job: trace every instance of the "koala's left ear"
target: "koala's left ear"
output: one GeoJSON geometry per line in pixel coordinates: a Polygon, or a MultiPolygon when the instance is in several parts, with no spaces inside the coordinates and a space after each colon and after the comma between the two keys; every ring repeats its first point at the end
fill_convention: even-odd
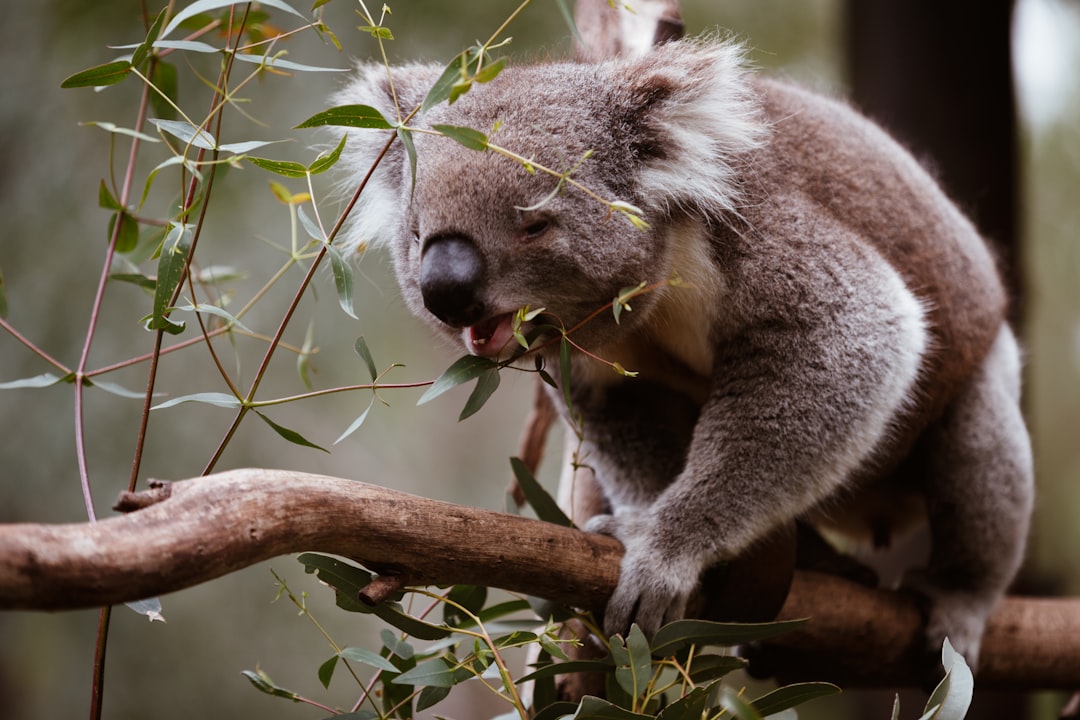
{"type": "MultiPolygon", "coordinates": [[[[401,230],[399,226],[403,214],[398,206],[409,193],[403,184],[407,182],[406,159],[401,143],[395,142],[369,181],[352,215],[341,245],[348,252],[366,245],[387,244],[401,230]]],[[[366,105],[376,108],[388,121],[395,122],[399,117],[404,117],[419,104],[444,70],[441,66],[425,64],[406,65],[392,68],[392,83],[386,67],[380,64],[366,63],[358,66],[348,84],[333,97],[333,105],[366,105]]],[[[342,167],[347,169],[344,192],[353,193],[356,184],[365,176],[386,144],[389,131],[353,129],[347,131],[348,139],[342,157],[342,167]]]]}
{"type": "Polygon", "coordinates": [[[629,123],[639,135],[635,142],[643,165],[638,172],[639,197],[655,211],[669,212],[673,207],[709,215],[725,211],[736,211],[739,205],[738,172],[749,152],[763,145],[767,132],[744,62],[745,48],[734,42],[693,40],[664,44],[634,61],[613,61],[627,95],[624,101],[634,116],[629,123]]]}

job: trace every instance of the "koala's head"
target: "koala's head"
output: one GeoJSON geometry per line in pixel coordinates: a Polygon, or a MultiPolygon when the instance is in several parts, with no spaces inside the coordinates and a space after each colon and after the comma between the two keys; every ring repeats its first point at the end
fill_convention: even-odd
{"type": "MultiPolygon", "coordinates": [[[[728,43],[672,43],[644,58],[593,64],[548,64],[507,68],[492,82],[476,86],[452,105],[442,104],[409,122],[417,129],[439,124],[470,127],[488,135],[490,142],[561,173],[573,169],[572,178],[606,201],[620,200],[641,208],[649,227],[641,230],[586,193],[493,152],[471,150],[446,137],[413,132],[417,160],[414,186],[405,149],[397,141],[362,196],[347,244],[388,244],[405,300],[413,312],[476,354],[505,358],[513,351],[512,319],[519,307],[544,308],[540,321],[570,329],[614,299],[622,288],[664,282],[673,271],[670,245],[672,228],[688,218],[715,224],[735,210],[741,157],[759,144],[763,130],[740,63],[741,49],[728,43]]],[[[336,99],[339,104],[367,104],[396,119],[395,95],[403,117],[422,101],[444,68],[433,65],[413,65],[393,69],[393,93],[384,66],[366,65],[336,99]]],[[[596,351],[647,318],[657,292],[635,298],[632,309],[617,326],[610,312],[600,314],[573,333],[574,341],[596,351]]],[[[351,130],[345,157],[353,177],[361,178],[390,136],[384,132],[351,130]]]]}

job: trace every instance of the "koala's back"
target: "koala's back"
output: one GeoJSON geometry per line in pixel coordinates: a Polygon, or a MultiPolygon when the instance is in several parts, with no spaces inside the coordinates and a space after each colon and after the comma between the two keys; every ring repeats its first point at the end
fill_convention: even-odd
{"type": "Polygon", "coordinates": [[[884,131],[843,104],[780,82],[758,79],[763,113],[771,129],[770,140],[751,162],[753,172],[745,186],[747,197],[742,215],[753,232],[742,241],[758,244],[774,232],[781,247],[796,242],[822,242],[822,251],[829,252],[830,238],[813,239],[814,221],[824,210],[852,231],[851,236],[868,244],[895,269],[925,309],[929,342],[906,418],[881,461],[892,466],[910,450],[919,433],[937,418],[985,357],[1005,321],[1006,296],[991,252],[972,224],[951,202],[923,168],[884,131]],[[807,225],[807,238],[791,237],[792,229],[804,221],[807,225]]]}

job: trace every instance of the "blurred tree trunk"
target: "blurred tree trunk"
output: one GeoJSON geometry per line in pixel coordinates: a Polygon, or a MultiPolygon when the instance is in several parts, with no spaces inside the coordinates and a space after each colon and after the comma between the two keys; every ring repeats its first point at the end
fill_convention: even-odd
{"type": "Polygon", "coordinates": [[[1018,195],[1017,131],[1011,56],[1011,23],[1015,0],[849,0],[846,6],[848,56],[853,99],[857,106],[882,124],[937,173],[943,185],[1000,252],[1003,270],[1014,301],[1011,319],[1015,322],[1022,317],[1022,306],[1018,195]]]}

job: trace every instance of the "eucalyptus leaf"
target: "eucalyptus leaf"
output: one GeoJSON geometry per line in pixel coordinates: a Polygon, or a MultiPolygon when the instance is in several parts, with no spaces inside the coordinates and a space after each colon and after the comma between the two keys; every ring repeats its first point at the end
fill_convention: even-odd
{"type": "Polygon", "coordinates": [[[485,151],[488,147],[488,137],[483,133],[471,128],[459,126],[443,124],[434,124],[432,128],[469,149],[480,151],[485,151]]]}
{"type": "Polygon", "coordinates": [[[44,373],[37,376],[4,382],[0,382],[0,390],[9,389],[36,388],[42,388],[51,386],[60,383],[66,379],[51,373],[44,373]]]}
{"type": "Polygon", "coordinates": [[[422,104],[420,112],[425,113],[433,107],[451,98],[452,94],[456,98],[454,91],[455,86],[459,86],[463,78],[468,78],[474,76],[479,65],[480,55],[477,48],[473,47],[462,52],[451,61],[429,91],[422,104]]]}
{"type": "Polygon", "coordinates": [[[130,390],[118,384],[98,379],[95,379],[90,382],[93,386],[114,395],[130,399],[137,399],[141,400],[145,398],[145,391],[138,392],[130,390]]]}
{"type": "Polygon", "coordinates": [[[255,671],[245,670],[241,672],[257,689],[267,694],[274,696],[296,701],[300,696],[294,692],[277,686],[269,676],[261,668],[255,671]]]}
{"type": "Polygon", "coordinates": [[[175,119],[177,111],[174,105],[178,99],[178,73],[175,65],[159,58],[152,66],[150,80],[158,92],[151,92],[150,101],[155,115],[163,119],[175,119]]]}
{"type": "Polygon", "coordinates": [[[120,60],[93,67],[70,76],[61,83],[61,88],[92,87],[100,87],[120,83],[132,71],[132,64],[126,60],[120,60]]]}
{"type": "Polygon", "coordinates": [[[349,263],[344,257],[341,250],[336,246],[329,244],[323,244],[330,257],[331,264],[339,305],[348,316],[354,319],[358,319],[353,308],[353,280],[352,269],[349,263]]]}
{"type": "MultiPolygon", "coordinates": [[[[162,142],[160,138],[127,128],[120,127],[111,122],[101,121],[86,121],[78,123],[80,126],[97,127],[110,133],[124,135],[137,138],[143,141],[148,142],[157,143],[162,142]]],[[[108,206],[108,209],[120,209],[119,203],[114,201],[115,205],[108,206]]],[[[100,203],[100,193],[99,195],[99,205],[100,203]]],[[[104,204],[100,207],[106,207],[104,204]]]]}
{"type": "Polygon", "coordinates": [[[934,706],[939,706],[930,715],[935,720],[962,720],[966,715],[972,699],[974,683],[972,673],[963,656],[956,652],[946,637],[942,650],[942,666],[946,671],[945,676],[932,693],[926,704],[926,712],[930,713],[934,706]]]}
{"type": "Polygon", "coordinates": [[[793,684],[780,687],[754,700],[752,704],[762,716],[769,716],[799,705],[814,699],[837,694],[841,692],[840,688],[830,683],[820,682],[806,682],[793,684]]]}
{"type": "Polygon", "coordinates": [[[320,242],[325,242],[325,235],[318,225],[309,217],[302,206],[297,206],[297,213],[301,224],[309,236],[311,238],[320,242]]]}
{"type": "Polygon", "coordinates": [[[280,425],[273,421],[263,413],[256,411],[256,414],[270,426],[279,436],[292,443],[302,446],[316,449],[329,454],[329,451],[303,437],[300,433],[280,425]]]}
{"type": "Polygon", "coordinates": [[[359,336],[355,342],[354,346],[354,350],[364,363],[369,373],[372,382],[375,382],[378,376],[377,367],[372,354],[365,340],[364,336],[359,336]]]}
{"type": "Polygon", "coordinates": [[[179,139],[186,144],[209,150],[215,149],[217,142],[213,135],[207,130],[196,127],[187,121],[169,120],[157,118],[148,118],[149,122],[156,126],[160,130],[179,139]]]}
{"type": "Polygon", "coordinates": [[[460,414],[458,420],[462,421],[479,411],[500,385],[500,376],[497,368],[490,368],[479,375],[477,383],[460,414]]]}
{"type": "Polygon", "coordinates": [[[392,129],[393,127],[377,109],[366,105],[347,105],[328,109],[312,116],[300,124],[296,128],[307,128],[323,126],[338,126],[373,129],[392,129]]]}
{"type": "Polygon", "coordinates": [[[739,720],[762,720],[761,714],[733,688],[728,686],[724,686],[720,688],[719,705],[722,709],[726,711],[739,720]]]}
{"type": "Polygon", "coordinates": [[[342,152],[345,148],[348,136],[344,134],[336,147],[329,153],[319,155],[308,168],[309,172],[314,175],[319,174],[333,167],[339,160],[342,152]]]}
{"type": "Polygon", "coordinates": [[[160,330],[173,334],[178,334],[183,331],[185,325],[172,322],[167,316],[167,310],[174,294],[182,278],[186,267],[193,234],[190,226],[174,223],[164,241],[158,263],[157,281],[151,318],[147,328],[151,330],[160,330]]]}
{"type": "Polygon", "coordinates": [[[514,476],[527,501],[536,513],[539,519],[566,527],[572,527],[573,523],[560,508],[554,498],[544,489],[525,465],[523,461],[514,456],[510,461],[514,476]]]}
{"type": "Polygon", "coordinates": [[[585,696],[580,703],[577,712],[572,716],[572,720],[652,720],[654,716],[639,714],[623,709],[612,703],[593,696],[585,696]]]}
{"type": "MultiPolygon", "coordinates": [[[[176,14],[165,28],[160,37],[168,36],[186,20],[202,13],[234,5],[244,5],[243,0],[199,0],[185,7],[176,14]]],[[[304,15],[294,9],[282,0],[260,0],[260,6],[271,7],[292,14],[302,19],[306,19],[304,15]]]]}
{"type": "Polygon", "coordinates": [[[375,399],[374,394],[367,407],[334,442],[335,446],[347,438],[362,426],[374,405],[375,399]]]}
{"type": "Polygon", "coordinates": [[[432,400],[455,387],[478,377],[484,373],[497,367],[497,362],[482,356],[467,355],[460,358],[438,377],[418,401],[419,406],[432,400]]]}
{"type": "Polygon", "coordinates": [[[264,65],[271,68],[304,72],[346,72],[347,68],[337,68],[313,66],[307,65],[286,60],[278,57],[238,53],[233,56],[238,60],[255,64],[264,65]]]}
{"type": "Polygon", "coordinates": [[[159,410],[190,402],[195,402],[227,408],[239,408],[243,403],[233,395],[225,393],[213,392],[205,392],[186,395],[175,398],[156,405],[151,408],[153,410],[159,410]]]}
{"type": "Polygon", "coordinates": [[[263,158],[249,156],[244,158],[247,161],[260,168],[286,177],[295,178],[299,178],[306,177],[308,171],[306,167],[300,163],[289,161],[280,161],[263,158]]]}
{"type": "Polygon", "coordinates": [[[466,677],[460,677],[460,672],[454,668],[443,658],[435,658],[435,659],[420,663],[414,668],[396,677],[391,681],[395,684],[401,684],[417,686],[429,686],[449,688],[470,677],[471,673],[466,672],[466,677]]]}
{"type": "Polygon", "coordinates": [[[329,689],[333,674],[339,659],[339,655],[332,655],[329,659],[319,666],[317,673],[319,679],[324,688],[329,689]]]}
{"type": "Polygon", "coordinates": [[[607,673],[613,669],[612,659],[608,658],[603,660],[574,660],[565,662],[551,663],[538,668],[515,681],[519,684],[534,680],[542,679],[559,675],[587,672],[607,673]]]}
{"type": "Polygon", "coordinates": [[[225,320],[228,324],[239,328],[249,333],[252,332],[245,325],[229,312],[220,307],[207,304],[201,304],[197,306],[189,304],[187,305],[174,307],[173,310],[177,310],[210,314],[225,320]]]}
{"type": "Polygon", "coordinates": [[[339,656],[344,659],[360,663],[381,670],[392,672],[397,672],[398,668],[387,659],[377,653],[367,649],[358,647],[347,647],[340,652],[339,656]]]}
{"type": "Polygon", "coordinates": [[[652,652],[655,657],[669,657],[692,645],[702,646],[721,646],[728,647],[771,638],[791,632],[806,622],[798,620],[764,623],[722,623],[703,620],[680,620],[661,627],[653,637],[652,652]]]}

